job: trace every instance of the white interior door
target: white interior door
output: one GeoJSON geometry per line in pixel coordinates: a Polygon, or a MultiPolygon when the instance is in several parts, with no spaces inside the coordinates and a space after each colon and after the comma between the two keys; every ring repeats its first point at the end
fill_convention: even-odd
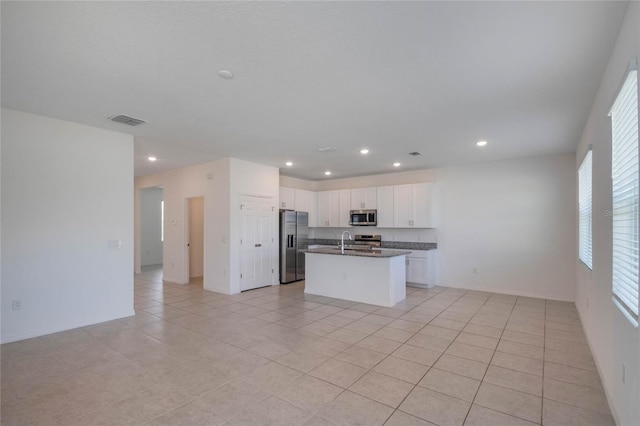
{"type": "Polygon", "coordinates": [[[275,238],[273,221],[274,210],[270,199],[246,196],[242,198],[240,215],[241,219],[241,280],[240,285],[241,291],[267,286],[272,284],[273,267],[272,262],[272,251],[275,238]]]}

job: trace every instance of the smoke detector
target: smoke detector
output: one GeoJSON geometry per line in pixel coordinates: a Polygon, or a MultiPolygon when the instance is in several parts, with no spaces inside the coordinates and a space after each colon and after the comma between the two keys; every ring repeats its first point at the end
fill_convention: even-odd
{"type": "Polygon", "coordinates": [[[118,123],[125,124],[131,126],[136,126],[141,124],[146,123],[146,121],[128,116],[124,115],[118,115],[109,118],[110,120],[118,123]]]}

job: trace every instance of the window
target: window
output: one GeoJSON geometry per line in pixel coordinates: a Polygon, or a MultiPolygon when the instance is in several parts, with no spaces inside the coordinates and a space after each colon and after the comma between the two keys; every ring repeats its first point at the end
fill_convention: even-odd
{"type": "Polygon", "coordinates": [[[578,190],[579,194],[578,199],[579,225],[578,234],[579,232],[579,241],[578,252],[579,258],[589,269],[593,269],[592,262],[592,150],[590,149],[587,153],[578,171],[578,190]]]}
{"type": "Polygon", "coordinates": [[[617,96],[610,112],[612,129],[612,182],[613,250],[612,277],[614,302],[634,324],[638,326],[638,312],[639,290],[638,282],[639,244],[638,219],[639,189],[638,148],[638,100],[637,69],[632,69],[628,74],[617,96]]]}

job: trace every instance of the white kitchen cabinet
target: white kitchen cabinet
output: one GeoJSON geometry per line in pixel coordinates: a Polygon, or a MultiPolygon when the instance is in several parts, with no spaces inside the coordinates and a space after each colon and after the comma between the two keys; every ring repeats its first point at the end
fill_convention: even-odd
{"type": "Polygon", "coordinates": [[[340,227],[340,191],[335,190],[333,191],[322,191],[318,193],[318,214],[316,226],[319,227],[340,227]]]}
{"type": "Polygon", "coordinates": [[[394,186],[377,187],[377,228],[390,228],[394,227],[394,186]]]}
{"type": "Polygon", "coordinates": [[[406,279],[407,283],[422,284],[426,285],[427,260],[426,258],[410,257],[406,257],[406,279]]]}
{"type": "Polygon", "coordinates": [[[339,214],[338,227],[350,227],[350,216],[351,190],[347,189],[339,190],[339,214]]]}
{"type": "Polygon", "coordinates": [[[363,188],[351,189],[351,201],[350,199],[351,210],[370,209],[377,209],[377,188],[373,187],[371,188],[363,188]]]}
{"type": "Polygon", "coordinates": [[[430,250],[426,251],[418,250],[411,250],[410,254],[406,255],[406,282],[420,287],[432,288],[435,284],[435,278],[436,250],[430,250]]]}
{"type": "Polygon", "coordinates": [[[295,210],[298,211],[308,212],[308,227],[317,227],[317,192],[298,189],[295,189],[295,210]]]}
{"type": "Polygon", "coordinates": [[[295,190],[292,188],[280,187],[280,209],[293,210],[295,209],[295,190]]]}
{"type": "Polygon", "coordinates": [[[419,183],[417,184],[398,185],[394,187],[394,227],[403,228],[436,228],[436,187],[434,183],[419,183]]]}

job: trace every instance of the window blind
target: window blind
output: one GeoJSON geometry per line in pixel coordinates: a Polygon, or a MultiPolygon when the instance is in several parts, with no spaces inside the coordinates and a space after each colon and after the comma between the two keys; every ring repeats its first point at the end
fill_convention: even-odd
{"type": "Polygon", "coordinates": [[[589,269],[593,269],[592,262],[592,150],[589,150],[585,156],[578,170],[578,190],[579,194],[578,199],[579,225],[579,243],[578,252],[579,258],[589,269]]]}
{"type": "Polygon", "coordinates": [[[637,323],[639,294],[638,280],[639,248],[638,215],[639,192],[638,145],[638,99],[637,70],[630,70],[611,109],[612,137],[612,152],[613,250],[612,279],[614,300],[619,307],[637,323]]]}

